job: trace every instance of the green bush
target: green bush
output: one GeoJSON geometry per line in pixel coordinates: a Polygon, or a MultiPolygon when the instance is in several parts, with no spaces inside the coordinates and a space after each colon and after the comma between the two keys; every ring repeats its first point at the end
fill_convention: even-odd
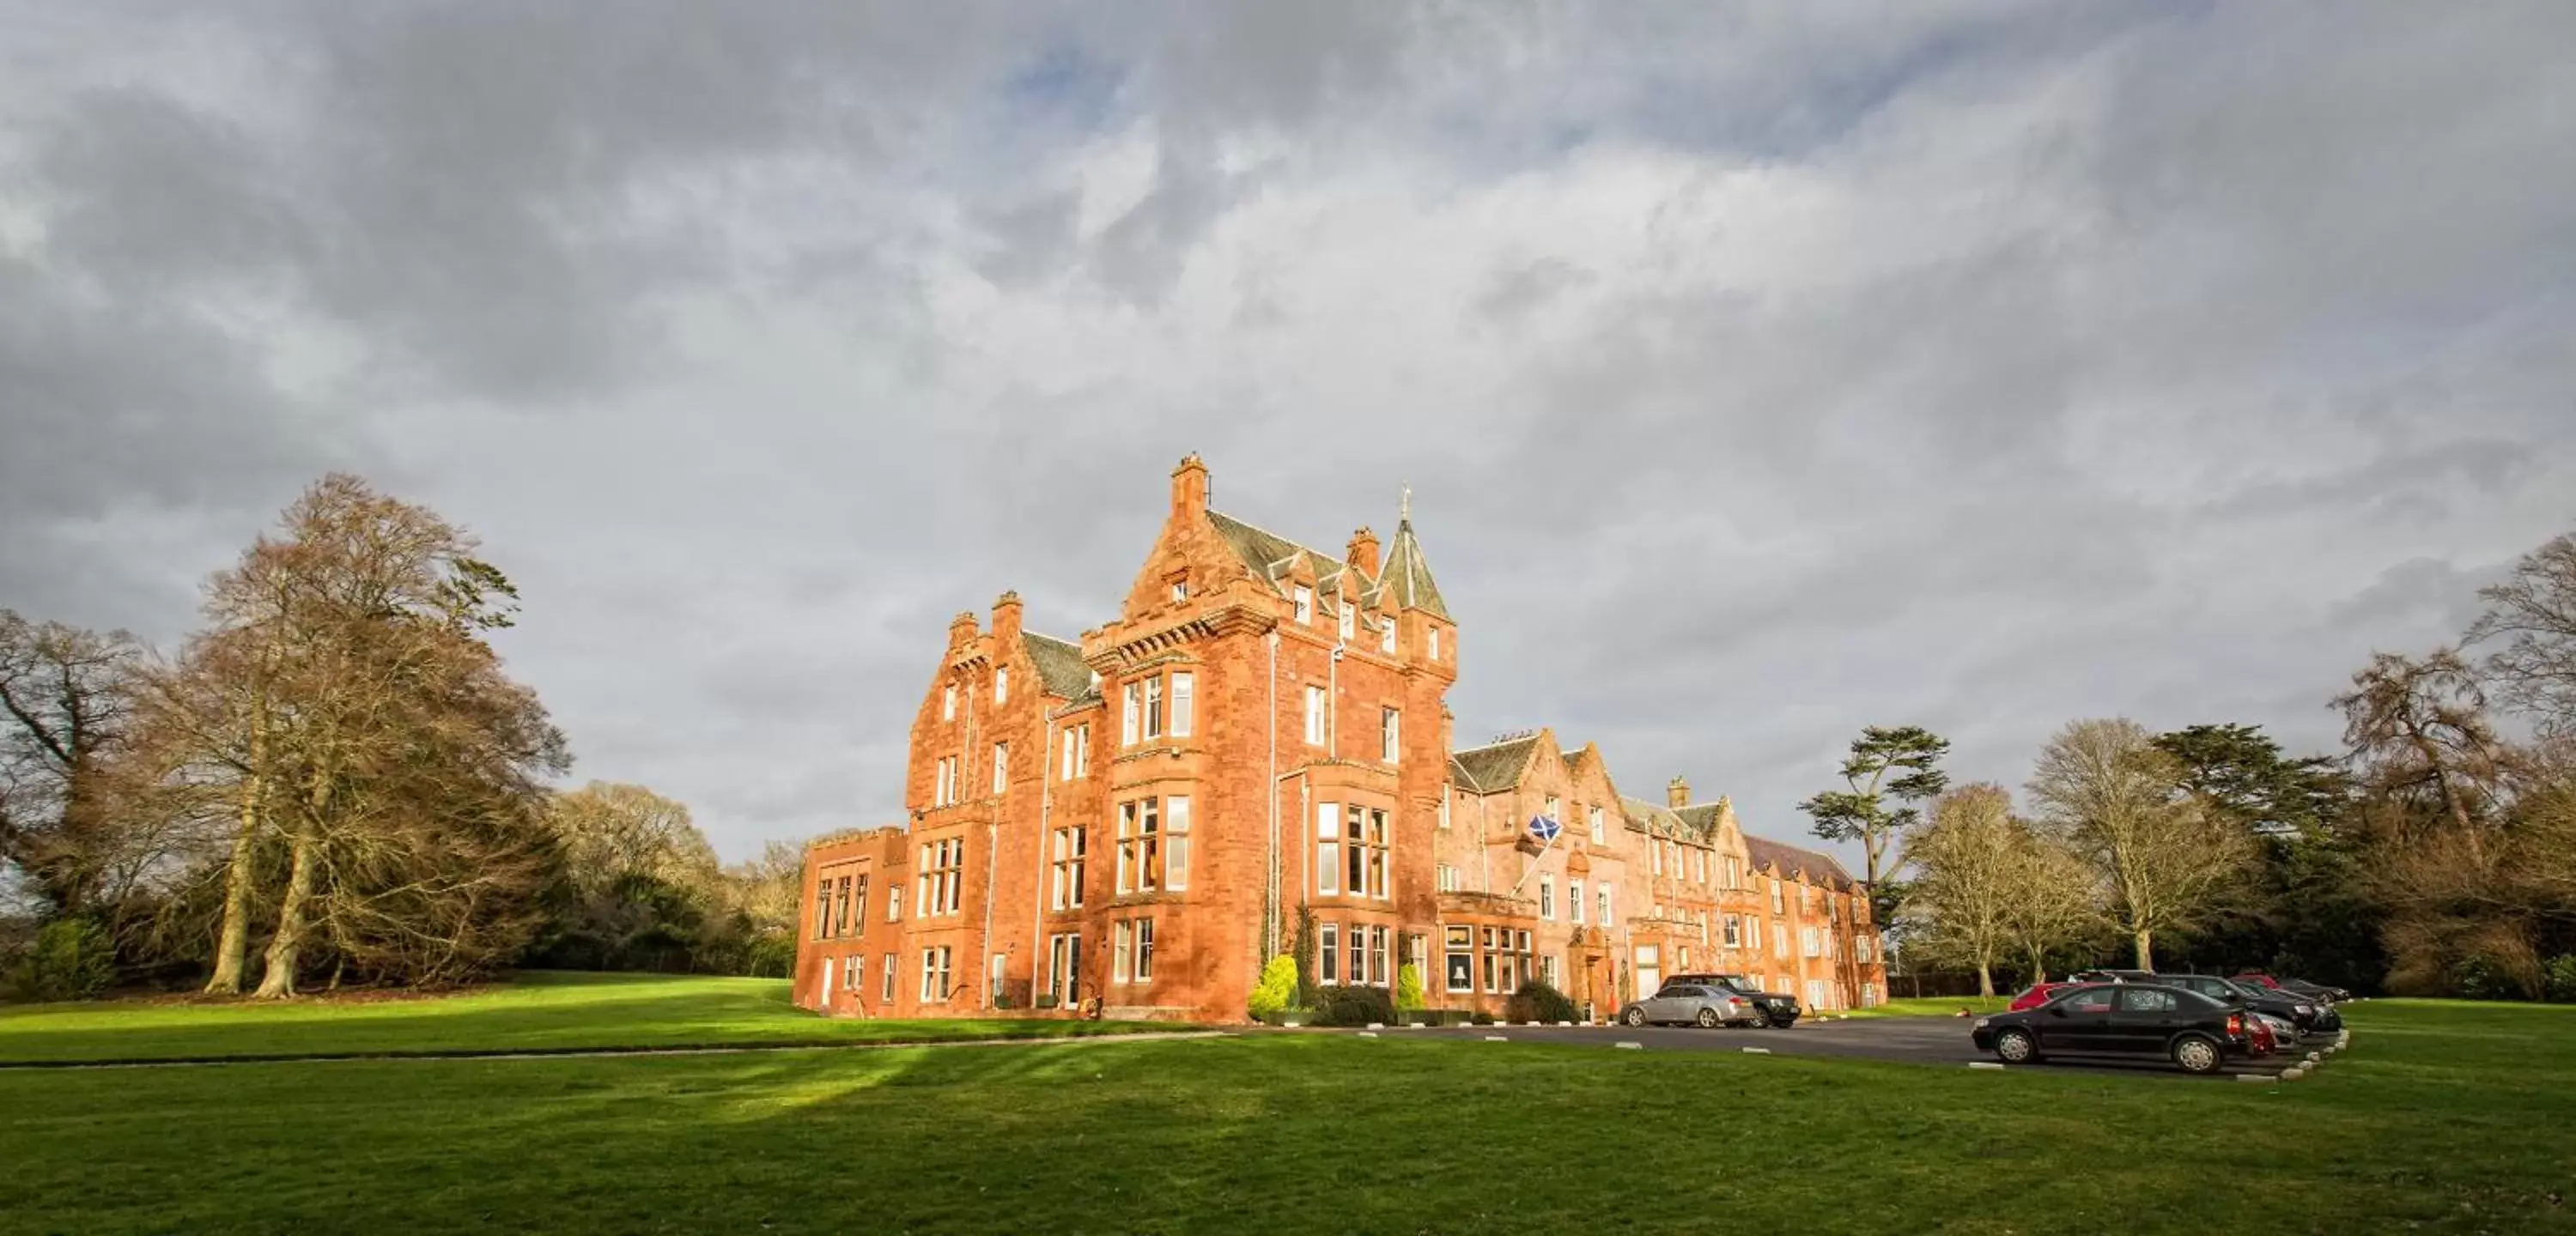
{"type": "Polygon", "coordinates": [[[1257,1020],[1265,1014],[1278,1012],[1291,1006],[1297,996],[1298,968],[1293,956],[1279,955],[1270,959],[1263,969],[1260,979],[1248,998],[1248,1013],[1257,1020]]]}
{"type": "Polygon", "coordinates": [[[2576,1003],[2576,955],[2562,955],[2547,962],[2545,978],[2545,993],[2547,1001],[2559,1003],[2576,1003]]]}
{"type": "Polygon", "coordinates": [[[2454,988],[2462,998],[2473,1000],[2509,1000],[2515,997],[2511,980],[2502,967],[2484,955],[2472,955],[2461,960],[2454,969],[2452,980],[2454,988]]]}
{"type": "Polygon", "coordinates": [[[87,919],[62,919],[40,927],[32,946],[19,962],[8,984],[18,999],[41,1002],[83,999],[100,995],[114,982],[116,975],[113,945],[104,929],[87,919]]]}
{"type": "Polygon", "coordinates": [[[1420,969],[1408,961],[1399,967],[1395,998],[1395,1003],[1399,1009],[1410,1011],[1422,1009],[1426,1003],[1424,986],[1420,969]]]}
{"type": "Polygon", "coordinates": [[[1552,986],[1542,981],[1533,980],[1522,985],[1506,1002],[1505,1016],[1513,1022],[1549,1022],[1578,1020],[1581,1014],[1572,1001],[1552,986]]]}
{"type": "Polygon", "coordinates": [[[1317,1010],[1303,1007],[1289,1007],[1255,1015],[1254,1020],[1261,1024],[1275,1026],[1310,1026],[1319,1025],[1317,1010]]]}
{"type": "Polygon", "coordinates": [[[1387,990],[1375,987],[1328,987],[1319,989],[1314,1024],[1328,1026],[1363,1026],[1373,1023],[1391,1023],[1395,1021],[1394,1009],[1387,990]]]}

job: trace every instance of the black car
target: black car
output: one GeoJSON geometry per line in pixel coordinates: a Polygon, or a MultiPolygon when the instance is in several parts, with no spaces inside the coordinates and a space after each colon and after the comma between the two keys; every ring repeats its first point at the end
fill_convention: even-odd
{"type": "Polygon", "coordinates": [[[2190,990],[2224,1004],[2253,1009],[2290,1023],[2303,1035],[2314,1031],[2317,1019],[2317,1006],[2284,993],[2211,975],[2174,974],[2155,976],[2153,982],[2190,990]]]}
{"type": "Polygon", "coordinates": [[[2345,989],[2329,987],[2302,980],[2285,978],[2276,980],[2282,988],[2300,995],[2311,997],[2320,1003],[2340,1003],[2352,999],[2351,993],[2345,989]]]}
{"type": "Polygon", "coordinates": [[[2110,983],[2071,988],[2042,1006],[2020,1012],[1997,1014],[1978,1019],[1972,1033],[1975,1045],[2009,1064],[2029,1064],[2054,1056],[2159,1057],[2193,1074],[2215,1073],[2229,1060],[2253,1054],[2247,1013],[2194,991],[2158,983],[2110,983]]]}
{"type": "Polygon", "coordinates": [[[1762,1024],[1775,1028],[1788,1028],[1801,1016],[1801,1008],[1796,997],[1792,994],[1760,991],[1742,975],[1707,973],[1674,975],[1664,981],[1663,989],[1681,985],[1723,987],[1750,1001],[1764,1015],[1762,1024]]]}

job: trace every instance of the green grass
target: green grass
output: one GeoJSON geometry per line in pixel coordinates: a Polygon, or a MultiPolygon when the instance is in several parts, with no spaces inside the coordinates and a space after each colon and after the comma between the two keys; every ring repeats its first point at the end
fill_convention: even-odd
{"type": "Polygon", "coordinates": [[[531,972],[502,985],[444,997],[220,1003],[116,1002],[0,1007],[0,1063],[270,1057],[315,1054],[421,1054],[451,1052],[554,1051],[610,1048],[909,1042],[1099,1034],[1174,1027],[1136,1023],[1009,1019],[883,1020],[826,1019],[792,1007],[786,980],[531,972]]]}
{"type": "Polygon", "coordinates": [[[2021,1231],[2181,1232],[2570,1231],[2576,1136],[2576,1009],[2373,1002],[2353,1010],[2354,1049],[2313,1078],[2280,1086],[2038,1069],[1991,1072],[1845,1060],[1318,1034],[941,1049],[541,1060],[375,1061],[0,1073],[0,1233],[503,1232],[1388,1232],[2021,1231]]]}
{"type": "Polygon", "coordinates": [[[1892,998],[1877,1006],[1838,1011],[1836,1017],[1872,1018],[1910,1016],[1955,1016],[1963,1007],[1978,1015],[2006,1010],[2010,996],[1984,997],[1961,997],[1892,998]]]}

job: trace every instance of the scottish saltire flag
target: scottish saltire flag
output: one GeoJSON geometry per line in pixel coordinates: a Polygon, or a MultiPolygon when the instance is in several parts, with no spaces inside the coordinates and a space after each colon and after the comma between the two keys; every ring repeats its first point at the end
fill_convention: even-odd
{"type": "Polygon", "coordinates": [[[1537,815],[1530,820],[1527,827],[1530,834],[1544,842],[1550,842],[1559,834],[1561,827],[1559,822],[1544,815],[1537,815]]]}

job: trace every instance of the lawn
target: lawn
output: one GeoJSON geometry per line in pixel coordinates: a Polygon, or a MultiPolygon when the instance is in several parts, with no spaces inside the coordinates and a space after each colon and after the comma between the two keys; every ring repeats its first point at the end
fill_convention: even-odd
{"type": "Polygon", "coordinates": [[[1955,1016],[1963,1007],[1975,1014],[1982,1014],[2006,1011],[2010,996],[1982,997],[1966,996],[1962,997],[1914,997],[1889,999],[1876,1006],[1837,1011],[1835,1017],[1871,1018],[1905,1016],[1955,1016]]]}
{"type": "Polygon", "coordinates": [[[1217,1039],[620,1058],[362,1061],[142,1069],[0,1071],[0,1233],[499,1232],[1383,1232],[2026,1231],[2209,1232],[2289,1232],[2575,1230],[2576,1009],[2373,1002],[2353,1010],[2354,1048],[2313,1079],[2274,1085],[2029,1069],[1999,1072],[1732,1052],[1681,1053],[1289,1031],[1217,1039]]]}
{"type": "Polygon", "coordinates": [[[1169,1025],[1061,1020],[864,1020],[819,1018],[792,1006],[786,980],[531,972],[503,985],[443,997],[207,1003],[109,1002],[0,1007],[0,1063],[255,1058],[319,1054],[384,1055],[873,1042],[922,1042],[974,1038],[1039,1037],[1172,1029],[1169,1025]]]}

